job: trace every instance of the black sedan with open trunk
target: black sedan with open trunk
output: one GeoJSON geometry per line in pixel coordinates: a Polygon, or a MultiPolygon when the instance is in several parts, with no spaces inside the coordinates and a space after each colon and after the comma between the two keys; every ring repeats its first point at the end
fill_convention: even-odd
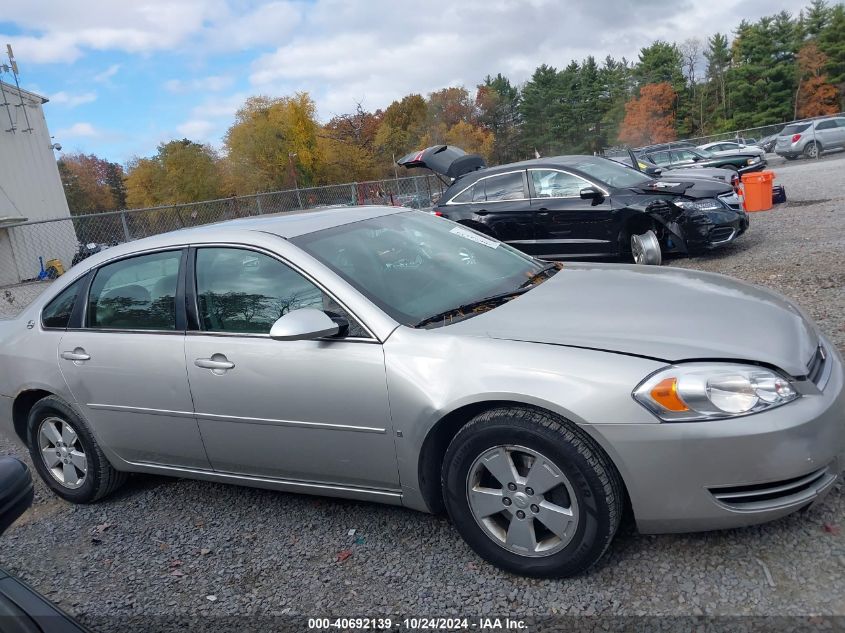
{"type": "Polygon", "coordinates": [[[663,254],[686,254],[709,249],[732,241],[748,229],[748,220],[731,185],[715,180],[685,178],[679,173],[656,179],[608,159],[592,156],[563,156],[525,161],[487,168],[480,156],[467,154],[455,146],[438,145],[406,156],[397,161],[401,166],[428,168],[449,181],[449,186],[434,209],[435,213],[498,239],[532,255],[547,259],[609,257],[631,258],[638,263],[660,264],[663,254]]]}

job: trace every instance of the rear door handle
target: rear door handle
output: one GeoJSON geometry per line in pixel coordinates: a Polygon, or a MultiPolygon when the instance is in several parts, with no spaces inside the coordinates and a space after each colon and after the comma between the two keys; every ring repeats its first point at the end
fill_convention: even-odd
{"type": "Polygon", "coordinates": [[[550,213],[548,209],[546,208],[540,208],[538,211],[538,215],[542,216],[546,216],[550,213]]]}
{"type": "Polygon", "coordinates": [[[61,353],[61,357],[62,359],[76,362],[87,361],[91,358],[82,348],[76,348],[72,351],[66,351],[61,353]]]}
{"type": "Polygon", "coordinates": [[[479,210],[481,211],[476,211],[475,214],[479,216],[485,216],[489,214],[489,212],[485,210],[479,210]]]}
{"type": "Polygon", "coordinates": [[[215,373],[222,373],[228,370],[235,368],[235,364],[227,359],[224,354],[215,354],[210,358],[200,358],[195,360],[195,365],[200,368],[212,370],[215,373]]]}

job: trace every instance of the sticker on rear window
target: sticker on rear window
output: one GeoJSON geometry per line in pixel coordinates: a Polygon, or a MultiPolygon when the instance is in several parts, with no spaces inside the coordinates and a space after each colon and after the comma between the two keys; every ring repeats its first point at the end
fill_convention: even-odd
{"type": "Polygon", "coordinates": [[[489,239],[464,228],[456,225],[450,232],[459,236],[494,249],[499,247],[500,242],[489,239]]]}

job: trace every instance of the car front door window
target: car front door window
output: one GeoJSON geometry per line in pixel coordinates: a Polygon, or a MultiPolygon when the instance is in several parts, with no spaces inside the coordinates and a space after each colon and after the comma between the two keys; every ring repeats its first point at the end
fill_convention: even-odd
{"type": "Polygon", "coordinates": [[[579,198],[581,189],[591,184],[586,181],[574,175],[564,172],[556,170],[544,170],[536,169],[530,171],[532,183],[534,188],[535,196],[539,198],[579,198]]]}
{"type": "Polygon", "coordinates": [[[234,248],[200,248],[196,253],[197,303],[201,329],[205,331],[250,334],[268,334],[275,321],[291,311],[303,308],[314,308],[345,317],[350,323],[349,335],[367,337],[366,331],[331,298],[306,278],[278,260],[260,252],[234,248]]]}

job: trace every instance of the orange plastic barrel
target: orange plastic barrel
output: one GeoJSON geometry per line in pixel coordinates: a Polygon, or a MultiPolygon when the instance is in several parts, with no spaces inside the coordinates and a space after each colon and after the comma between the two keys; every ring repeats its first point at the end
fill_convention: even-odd
{"type": "Polygon", "coordinates": [[[772,195],[774,172],[768,171],[744,174],[741,179],[744,192],[744,209],[749,212],[770,210],[773,206],[772,195]]]}

